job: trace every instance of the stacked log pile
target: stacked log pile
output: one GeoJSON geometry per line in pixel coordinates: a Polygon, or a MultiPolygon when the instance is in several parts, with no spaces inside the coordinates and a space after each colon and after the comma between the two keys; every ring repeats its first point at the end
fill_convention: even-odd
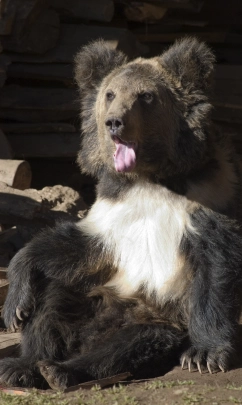
{"type": "MultiPolygon", "coordinates": [[[[60,173],[58,182],[50,180],[54,171],[58,177],[57,169],[67,161],[72,165],[79,147],[79,105],[77,92],[73,80],[73,61],[75,55],[82,45],[101,37],[108,41],[112,47],[122,50],[131,57],[140,55],[140,46],[134,35],[124,27],[108,25],[114,16],[114,2],[110,0],[67,0],[1,0],[0,5],[0,268],[4,269],[18,249],[42,227],[48,225],[53,226],[57,220],[63,219],[77,221],[83,214],[87,206],[78,193],[71,188],[63,186],[45,187],[41,190],[29,189],[31,182],[31,171],[28,160],[34,168],[39,164],[43,185],[63,183],[60,173]]],[[[0,306],[7,290],[5,282],[1,282],[0,273],[0,306]]],[[[89,180],[85,179],[84,186],[89,180]]]]}
{"type": "MultiPolygon", "coordinates": [[[[5,134],[15,157],[28,158],[64,158],[74,157],[79,146],[78,99],[76,90],[73,81],[73,60],[76,53],[81,46],[92,40],[102,37],[108,41],[114,48],[119,48],[131,56],[140,54],[135,36],[125,28],[107,26],[114,14],[114,4],[112,0],[71,0],[67,2],[63,0],[5,0],[1,2],[0,39],[1,44],[0,67],[0,127],[5,134]],[[96,22],[87,23],[90,19],[96,22]]],[[[2,133],[1,138],[5,138],[3,142],[7,140],[2,133]]],[[[10,157],[9,152],[6,157],[10,157]]]]}

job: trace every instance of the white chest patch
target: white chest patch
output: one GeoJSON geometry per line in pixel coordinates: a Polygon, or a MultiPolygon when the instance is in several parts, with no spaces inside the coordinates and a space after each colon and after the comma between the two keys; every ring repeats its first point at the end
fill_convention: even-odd
{"type": "Polygon", "coordinates": [[[115,286],[122,296],[129,296],[135,293],[142,285],[148,295],[155,291],[159,299],[174,299],[182,293],[186,283],[186,275],[184,259],[179,251],[181,240],[187,229],[192,229],[187,211],[187,200],[183,197],[175,195],[161,186],[148,183],[139,183],[128,192],[122,200],[113,202],[109,200],[97,200],[84,220],[80,222],[80,227],[90,235],[96,235],[102,238],[105,247],[114,254],[115,265],[118,271],[108,284],[110,286],[115,286]]]}

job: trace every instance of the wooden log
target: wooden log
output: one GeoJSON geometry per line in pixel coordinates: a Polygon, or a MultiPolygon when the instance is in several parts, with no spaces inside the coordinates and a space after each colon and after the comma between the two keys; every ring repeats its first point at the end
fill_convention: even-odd
{"type": "Polygon", "coordinates": [[[41,211],[41,198],[39,194],[35,190],[31,190],[31,192],[21,191],[8,186],[4,183],[0,183],[0,196],[1,194],[0,203],[0,223],[11,223],[9,224],[27,223],[34,220],[34,217],[38,215],[41,211]]]}
{"type": "Polygon", "coordinates": [[[9,58],[5,55],[0,55],[0,88],[3,87],[4,84],[6,80],[7,76],[6,72],[8,68],[8,64],[9,66],[11,62],[9,58]]]}
{"type": "Polygon", "coordinates": [[[58,133],[77,133],[76,129],[72,124],[59,122],[59,123],[54,122],[52,123],[45,123],[41,122],[35,123],[14,123],[10,122],[8,123],[1,123],[1,127],[5,134],[25,134],[58,133]]]}
{"type": "Polygon", "coordinates": [[[216,10],[206,10],[205,4],[198,14],[187,10],[172,10],[168,19],[170,21],[176,22],[177,25],[196,25],[201,24],[202,27],[204,24],[212,26],[228,26],[238,25],[242,24],[242,14],[237,12],[236,8],[227,10],[222,10],[218,6],[216,10]]]}
{"type": "Polygon", "coordinates": [[[9,54],[12,61],[17,62],[44,63],[73,63],[74,57],[81,47],[91,41],[102,38],[109,43],[112,48],[119,49],[132,58],[139,55],[142,49],[136,38],[129,30],[121,28],[101,26],[94,26],[82,24],[61,24],[60,37],[57,45],[51,50],[40,56],[12,53],[9,54]]]}
{"type": "Polygon", "coordinates": [[[75,89],[61,88],[36,88],[24,87],[16,85],[11,85],[5,86],[0,90],[0,118],[18,120],[32,122],[30,121],[44,122],[65,120],[77,116],[79,109],[78,103],[76,102],[77,98],[77,93],[75,89]]]}
{"type": "Polygon", "coordinates": [[[214,100],[220,102],[224,101],[225,99],[227,103],[229,100],[233,103],[235,103],[242,104],[242,80],[220,79],[219,79],[215,81],[214,90],[213,88],[214,94],[214,100]]]}
{"type": "Polygon", "coordinates": [[[0,305],[1,307],[4,303],[5,302],[8,291],[9,283],[8,281],[3,279],[4,280],[0,279],[0,305]]]}
{"type": "Polygon", "coordinates": [[[52,109],[54,110],[49,109],[45,110],[37,109],[26,109],[0,108],[0,119],[6,120],[10,120],[22,122],[34,123],[38,123],[41,121],[46,123],[51,122],[58,122],[63,121],[70,120],[74,121],[78,119],[78,111],[65,110],[61,111],[57,109],[52,109]]]}
{"type": "Polygon", "coordinates": [[[73,64],[43,64],[17,63],[13,63],[8,69],[8,77],[12,78],[29,79],[40,80],[59,81],[69,86],[73,83],[73,75],[74,77],[73,68],[73,64]]]}
{"type": "MultiPolygon", "coordinates": [[[[8,229],[0,231],[0,244],[9,243],[7,242],[12,241],[12,238],[16,237],[17,233],[17,231],[15,227],[13,227],[8,229]]],[[[5,268],[0,266],[0,271],[1,271],[5,268]]],[[[0,275],[0,279],[6,277],[1,277],[0,275]]]]}
{"type": "Polygon", "coordinates": [[[9,134],[8,137],[9,142],[14,152],[16,157],[33,158],[65,158],[76,157],[80,146],[80,135],[77,133],[55,134],[51,134],[47,133],[45,134],[30,134],[26,135],[22,134],[9,134]]]}
{"type": "Polygon", "coordinates": [[[229,64],[223,65],[225,64],[219,65],[219,63],[216,67],[215,74],[215,80],[222,79],[238,80],[242,80],[242,65],[231,65],[233,64],[227,65],[229,64]]]}
{"type": "MultiPolygon", "coordinates": [[[[150,2],[155,4],[159,4],[165,7],[173,9],[183,9],[197,12],[200,11],[203,5],[204,1],[202,0],[146,0],[145,2],[149,3],[150,2]]],[[[117,0],[118,3],[121,0],[117,0]]],[[[133,3],[138,3],[134,1],[133,1],[133,3]]]]}
{"type": "Polygon", "coordinates": [[[206,1],[204,5],[204,10],[211,11],[209,10],[214,10],[215,12],[218,10],[228,11],[231,10],[236,10],[236,12],[242,11],[242,2],[237,0],[224,1],[218,0],[215,0],[211,1],[206,1]]]}
{"type": "MultiPolygon", "coordinates": [[[[41,54],[54,47],[58,41],[60,24],[58,14],[53,10],[45,10],[39,14],[35,21],[26,28],[26,21],[21,17],[19,24],[18,22],[14,25],[14,29],[13,33],[9,36],[2,36],[1,40],[4,50],[16,52],[20,52],[35,54],[41,54]]],[[[22,8],[20,5],[20,9],[22,8]]]]}
{"type": "MultiPolygon", "coordinates": [[[[150,34],[144,33],[137,36],[140,41],[143,42],[147,43],[152,42],[167,43],[174,42],[174,41],[183,37],[187,37],[187,33],[184,33],[179,32],[175,33],[162,33],[150,34]]],[[[189,32],[189,36],[194,36],[203,41],[205,41],[211,43],[224,43],[226,38],[227,32],[222,31],[208,32],[203,31],[199,31],[197,32],[189,32]]]]}
{"type": "Polygon", "coordinates": [[[24,190],[30,187],[32,175],[30,166],[27,161],[19,160],[9,160],[5,159],[5,160],[0,159],[0,181],[3,182],[12,187],[20,190],[24,190]]]}
{"type": "Polygon", "coordinates": [[[1,0],[0,5],[0,35],[10,35],[12,31],[15,18],[16,11],[17,5],[16,1],[10,0],[1,0]]]}
{"type": "Polygon", "coordinates": [[[231,85],[231,91],[229,92],[227,87],[226,91],[223,91],[223,89],[219,88],[213,98],[213,103],[216,105],[222,106],[226,106],[226,104],[228,108],[233,108],[242,109],[242,94],[241,90],[239,86],[241,82],[238,82],[238,87],[236,92],[236,83],[234,83],[233,89],[231,85]]]}
{"type": "Polygon", "coordinates": [[[82,211],[86,209],[86,205],[78,193],[68,187],[56,186],[52,188],[45,188],[39,191],[32,189],[24,190],[24,191],[15,189],[5,184],[0,182],[0,223],[5,224],[39,226],[54,226],[57,221],[65,220],[68,221],[76,221],[80,219],[82,211]],[[54,195],[52,198],[51,191],[54,195]],[[65,198],[67,198],[67,202],[65,202],[65,198]]]}
{"type": "Polygon", "coordinates": [[[5,267],[0,267],[0,279],[4,280],[7,279],[7,268],[5,267]]]}
{"type": "Polygon", "coordinates": [[[215,120],[219,121],[223,121],[233,123],[242,123],[242,105],[229,104],[216,102],[213,102],[214,107],[212,114],[212,118],[215,120]]]}
{"type": "Polygon", "coordinates": [[[227,135],[236,143],[240,143],[242,148],[242,123],[226,122],[215,120],[214,119],[214,123],[220,132],[227,135]]]}
{"type": "Polygon", "coordinates": [[[153,22],[156,20],[160,20],[165,16],[167,9],[159,4],[151,4],[143,2],[137,3],[138,2],[134,3],[131,2],[130,4],[126,6],[124,10],[126,18],[130,21],[144,22],[149,22],[149,21],[153,22]]]}
{"type": "Polygon", "coordinates": [[[20,342],[21,342],[21,334],[20,332],[16,332],[14,333],[0,333],[0,358],[8,357],[13,355],[13,354],[17,355],[20,342]]]}
{"type": "Polygon", "coordinates": [[[0,159],[11,159],[13,156],[13,152],[9,143],[4,133],[0,130],[0,159]]]}
{"type": "Polygon", "coordinates": [[[78,110],[75,105],[75,101],[77,96],[77,92],[73,89],[59,88],[38,88],[24,87],[16,85],[10,85],[0,89],[0,107],[3,108],[27,109],[52,110],[59,110],[60,112],[64,111],[69,110],[69,111],[78,110]]]}
{"type": "Polygon", "coordinates": [[[241,46],[239,45],[232,45],[224,44],[217,46],[216,44],[215,53],[216,59],[218,63],[234,64],[238,64],[241,65],[242,63],[242,57],[241,46]]]}
{"type": "Polygon", "coordinates": [[[104,22],[109,22],[112,20],[114,13],[114,5],[112,0],[77,0],[79,1],[73,0],[50,0],[50,6],[57,10],[59,14],[63,17],[72,17],[80,19],[92,20],[104,22]]]}
{"type": "Polygon", "coordinates": [[[0,88],[3,87],[3,86],[5,82],[7,77],[6,75],[6,71],[1,65],[0,63],[0,88]]]}

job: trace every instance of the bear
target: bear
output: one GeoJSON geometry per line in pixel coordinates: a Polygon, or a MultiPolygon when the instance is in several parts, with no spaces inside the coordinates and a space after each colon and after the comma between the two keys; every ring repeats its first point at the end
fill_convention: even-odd
{"type": "Polygon", "coordinates": [[[8,274],[10,285],[3,311],[5,324],[11,330],[22,327],[21,354],[19,358],[6,358],[0,361],[0,382],[9,386],[66,388],[89,380],[97,379],[128,371],[137,379],[162,375],[180,361],[182,367],[202,371],[226,371],[233,365],[241,303],[242,271],[242,243],[239,223],[240,213],[241,178],[238,160],[229,140],[212,126],[210,96],[215,60],[213,53],[206,44],[189,37],[176,42],[160,56],[130,60],[120,51],[112,49],[102,40],[95,41],[82,48],[76,58],[76,81],[80,90],[82,131],[78,162],[82,170],[97,179],[96,200],[85,218],[76,223],[62,222],[44,230],[15,255],[10,264],[8,274]]]}

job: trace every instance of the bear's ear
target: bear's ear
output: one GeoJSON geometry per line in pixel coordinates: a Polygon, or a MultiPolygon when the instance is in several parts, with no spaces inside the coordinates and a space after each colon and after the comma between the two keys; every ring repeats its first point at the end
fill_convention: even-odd
{"type": "Polygon", "coordinates": [[[165,52],[161,56],[162,65],[176,77],[180,82],[183,88],[190,90],[196,89],[204,91],[209,87],[211,80],[212,73],[214,69],[215,56],[206,44],[198,41],[196,38],[185,38],[185,39],[178,41],[165,52]]]}
{"type": "Polygon", "coordinates": [[[75,78],[79,88],[85,92],[95,88],[103,79],[106,76],[113,70],[117,67],[123,64],[127,61],[127,57],[120,51],[110,48],[106,42],[102,40],[97,40],[82,48],[75,58],[75,78]]]}

